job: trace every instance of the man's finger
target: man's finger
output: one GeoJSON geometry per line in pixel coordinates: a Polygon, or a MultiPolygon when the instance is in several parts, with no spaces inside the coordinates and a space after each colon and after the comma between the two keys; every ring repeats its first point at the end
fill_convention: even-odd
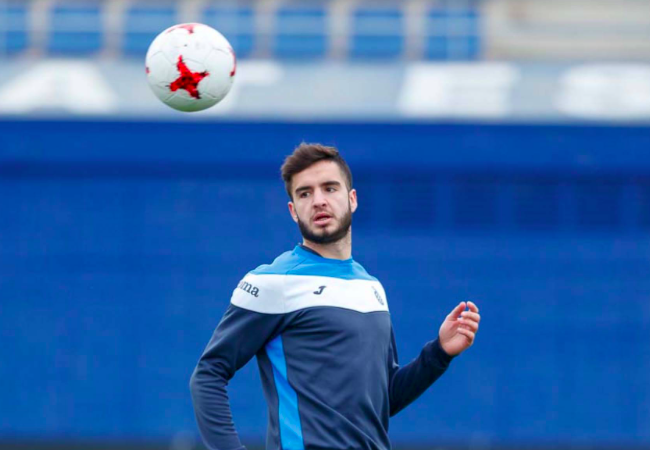
{"type": "Polygon", "coordinates": [[[478,307],[472,302],[468,300],[467,305],[471,312],[478,313],[479,311],[478,307]]]}
{"type": "Polygon", "coordinates": [[[448,318],[450,318],[457,319],[458,317],[461,313],[466,307],[466,303],[465,302],[461,302],[458,306],[457,305],[448,316],[448,318]]]}
{"type": "Polygon", "coordinates": [[[477,332],[479,327],[478,323],[472,320],[464,319],[460,318],[462,319],[459,319],[459,323],[461,324],[461,328],[469,329],[470,330],[474,332],[477,332]]]}
{"type": "Polygon", "coordinates": [[[461,334],[462,334],[467,337],[470,343],[470,346],[473,342],[475,337],[475,333],[469,330],[462,328],[458,328],[458,332],[461,334]]]}
{"type": "Polygon", "coordinates": [[[461,313],[461,317],[465,319],[472,320],[478,322],[480,322],[480,315],[477,313],[476,313],[469,311],[464,311],[461,313]]]}

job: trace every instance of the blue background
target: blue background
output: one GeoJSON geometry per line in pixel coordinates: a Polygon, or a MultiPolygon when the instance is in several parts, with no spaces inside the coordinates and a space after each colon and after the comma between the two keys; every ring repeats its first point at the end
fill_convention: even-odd
{"type": "MultiPolygon", "coordinates": [[[[0,122],[0,354],[0,438],[64,438],[167,439],[180,432],[196,433],[188,386],[191,371],[243,274],[295,245],[301,237],[286,211],[287,198],[278,171],[283,158],[302,140],[337,145],[353,169],[360,205],[353,227],[354,257],[383,282],[387,292],[402,363],[416,356],[424,342],[435,337],[443,317],[462,299],[477,302],[483,317],[479,339],[422,398],[391,421],[391,437],[396,444],[445,443],[464,445],[650,445],[650,127],[447,124],[71,122],[5,121],[0,122]]],[[[246,444],[263,440],[267,415],[255,364],[250,364],[234,378],[230,390],[235,420],[246,444]]]]}

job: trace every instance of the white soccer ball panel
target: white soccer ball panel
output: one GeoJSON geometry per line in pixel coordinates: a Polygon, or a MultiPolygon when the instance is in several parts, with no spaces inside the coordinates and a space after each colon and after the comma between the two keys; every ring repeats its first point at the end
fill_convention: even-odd
{"type": "Polygon", "coordinates": [[[207,58],[204,65],[206,69],[211,75],[207,81],[206,91],[210,94],[209,95],[220,101],[228,94],[232,86],[234,79],[234,58],[230,51],[226,52],[219,50],[215,50],[207,58]]]}
{"type": "Polygon", "coordinates": [[[204,110],[213,106],[219,101],[209,96],[202,96],[202,98],[197,100],[183,91],[179,91],[166,101],[164,103],[177,110],[185,112],[194,112],[204,110]]]}
{"type": "Polygon", "coordinates": [[[214,29],[205,25],[198,28],[198,32],[207,40],[211,42],[213,48],[226,50],[227,49],[232,48],[229,42],[221,33],[214,29]]]}
{"type": "Polygon", "coordinates": [[[177,78],[177,72],[175,66],[170,63],[162,52],[158,51],[148,58],[146,64],[147,80],[150,87],[156,96],[163,102],[174,94],[170,91],[169,86],[171,82],[170,80],[177,78]]]}

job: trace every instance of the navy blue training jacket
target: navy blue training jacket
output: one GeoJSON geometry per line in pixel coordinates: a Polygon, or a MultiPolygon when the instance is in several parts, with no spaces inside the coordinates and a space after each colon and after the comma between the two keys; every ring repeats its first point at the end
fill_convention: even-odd
{"type": "Polygon", "coordinates": [[[200,359],[191,378],[190,386],[199,429],[209,450],[244,450],[233,424],[226,386],[235,373],[253,357],[257,358],[268,409],[267,450],[337,450],[348,449],[389,450],[388,419],[419,397],[447,368],[452,358],[443,351],[437,340],[427,343],[417,358],[407,365],[400,367],[385,293],[382,284],[353,259],[339,260],[324,258],[298,245],[294,250],[280,255],[271,265],[263,265],[247,274],[234,290],[229,306],[200,359]]]}

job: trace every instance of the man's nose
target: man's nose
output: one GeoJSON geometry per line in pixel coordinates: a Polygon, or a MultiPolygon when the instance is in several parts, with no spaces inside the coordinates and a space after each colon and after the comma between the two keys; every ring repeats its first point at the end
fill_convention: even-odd
{"type": "Polygon", "coordinates": [[[320,190],[316,190],[313,195],[314,201],[314,206],[322,206],[326,204],[326,199],[324,193],[320,190]]]}

